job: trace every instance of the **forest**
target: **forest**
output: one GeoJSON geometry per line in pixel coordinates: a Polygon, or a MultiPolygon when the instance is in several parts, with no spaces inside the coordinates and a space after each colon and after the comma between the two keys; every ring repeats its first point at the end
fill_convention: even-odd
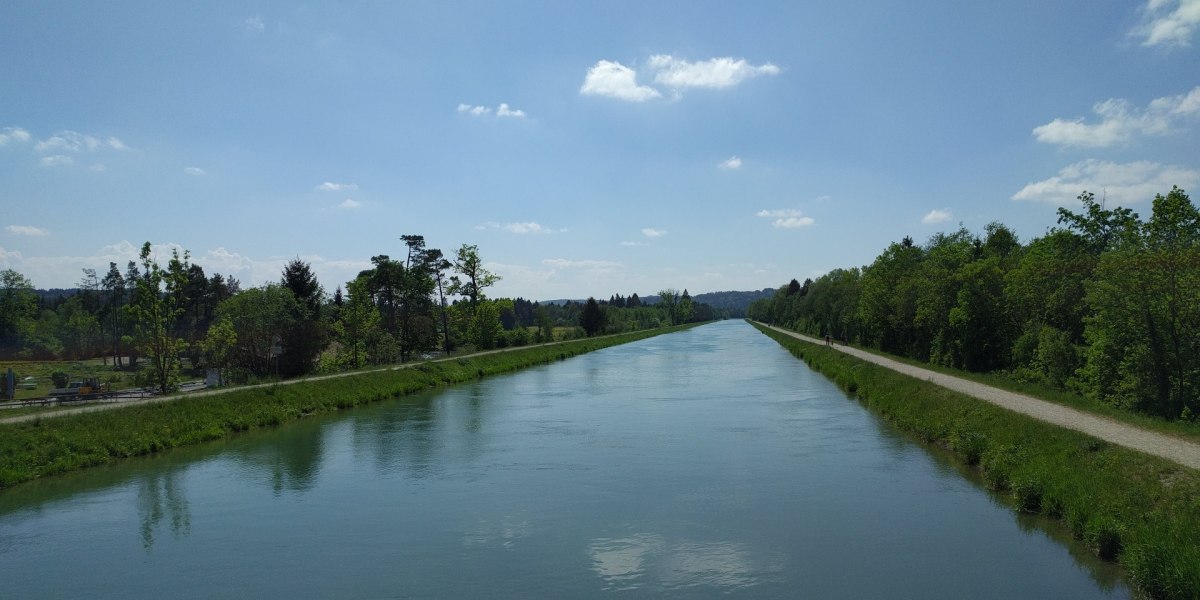
{"type": "Polygon", "coordinates": [[[78,289],[38,294],[28,278],[12,269],[0,271],[0,359],[21,361],[111,358],[112,369],[134,372],[138,383],[165,393],[176,389],[185,375],[196,376],[213,369],[221,384],[300,376],[314,372],[337,372],[424,358],[439,352],[484,350],[626,332],[718,318],[713,308],[673,289],[660,290],[654,305],[615,294],[608,300],[542,304],[519,298],[490,298],[487,292],[501,277],[485,268],[477,245],[464,244],[448,257],[440,249],[428,248],[422,235],[403,235],[403,256],[374,255],[370,267],[329,295],[308,264],[298,258],[286,263],[277,282],[246,289],[233,276],[209,275],[184,252],[174,251],[162,265],[146,241],[137,261],[129,261],[123,270],[111,262],[105,275],[85,268],[78,289]]]}
{"type": "Polygon", "coordinates": [[[1200,213],[1183,189],[1173,188],[1169,194],[1155,196],[1148,220],[1121,206],[1110,209],[1085,190],[1079,197],[1082,210],[1058,209],[1057,226],[1025,244],[1005,225],[991,222],[980,236],[963,229],[934,235],[921,246],[908,237],[889,245],[870,265],[835,269],[816,279],[789,282],[769,298],[751,304],[749,318],[947,367],[979,372],[1002,372],[1018,380],[1050,385],[1125,409],[1173,420],[1194,420],[1200,417],[1200,213]]]}

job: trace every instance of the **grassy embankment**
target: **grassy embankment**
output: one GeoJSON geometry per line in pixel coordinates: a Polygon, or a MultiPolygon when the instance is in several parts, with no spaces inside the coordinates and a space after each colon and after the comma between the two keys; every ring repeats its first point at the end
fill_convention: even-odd
{"type": "Polygon", "coordinates": [[[1038,421],[857,359],[820,345],[810,344],[756,325],[762,331],[903,431],[908,431],[927,442],[945,447],[965,463],[979,470],[988,487],[1008,500],[1017,511],[1043,514],[1060,520],[1102,558],[1119,562],[1139,589],[1155,598],[1200,598],[1200,472],[1038,421]]]}
{"type": "Polygon", "coordinates": [[[394,398],[446,385],[560,360],[587,352],[692,327],[688,325],[515,349],[510,351],[416,364],[407,368],[379,371],[323,380],[232,391],[221,394],[37,420],[25,423],[0,425],[0,490],[29,480],[107,463],[124,458],[155,453],[166,449],[219,439],[252,429],[273,426],[312,415],[394,398]]]}

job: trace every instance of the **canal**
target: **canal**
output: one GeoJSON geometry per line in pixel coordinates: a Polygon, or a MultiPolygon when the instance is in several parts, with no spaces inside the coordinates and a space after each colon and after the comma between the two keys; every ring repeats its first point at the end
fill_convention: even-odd
{"type": "Polygon", "coordinates": [[[220,442],[26,484],[0,494],[0,597],[9,598],[445,598],[728,597],[901,598],[1130,597],[1130,591],[1114,567],[1093,560],[1054,525],[1018,516],[938,452],[894,431],[843,392],[744,322],[726,321],[607,349],[522,372],[317,418],[220,442]]]}

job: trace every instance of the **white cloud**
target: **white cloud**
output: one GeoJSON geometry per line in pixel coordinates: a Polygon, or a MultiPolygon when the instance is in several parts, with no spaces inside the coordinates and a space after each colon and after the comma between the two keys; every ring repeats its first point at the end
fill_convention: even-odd
{"type": "Polygon", "coordinates": [[[517,109],[513,109],[506,103],[501,103],[496,111],[497,118],[498,117],[522,118],[526,117],[526,113],[522,110],[517,109]]]}
{"type": "Polygon", "coordinates": [[[925,224],[933,224],[945,222],[951,220],[953,217],[952,212],[948,209],[936,209],[932,210],[922,218],[921,222],[925,224]]]}
{"type": "Polygon", "coordinates": [[[619,243],[620,246],[629,247],[645,246],[646,244],[641,242],[631,241],[623,241],[619,243]]]}
{"type": "Polygon", "coordinates": [[[777,228],[785,228],[790,229],[806,227],[815,224],[815,219],[803,215],[802,211],[795,209],[778,209],[768,210],[764,209],[757,212],[755,216],[762,218],[770,218],[774,219],[773,226],[777,228]]]}
{"type": "Polygon", "coordinates": [[[261,32],[265,30],[265,25],[263,19],[259,16],[254,16],[245,19],[243,22],[243,28],[249,32],[261,32]]]}
{"type": "Polygon", "coordinates": [[[1182,128],[1182,122],[1200,116],[1200,86],[1196,86],[1189,93],[1153,99],[1144,110],[1133,106],[1124,99],[1110,99],[1096,104],[1092,111],[1102,118],[1098,124],[1087,124],[1080,118],[1072,120],[1057,119],[1033,129],[1033,134],[1040,142],[1070,146],[1093,147],[1107,147],[1125,143],[1137,136],[1157,136],[1175,132],[1182,128]]]}
{"type": "Polygon", "coordinates": [[[1166,194],[1174,186],[1193,188],[1200,184],[1200,171],[1146,161],[1119,163],[1090,159],[1064,167],[1056,176],[1028,184],[1012,196],[1013,200],[1041,201],[1061,205],[1073,204],[1080,193],[1087,190],[1117,205],[1125,205],[1152,200],[1156,194],[1166,194]]]}
{"type": "Polygon", "coordinates": [[[783,219],[778,219],[773,222],[773,226],[777,228],[800,228],[809,226],[815,223],[815,220],[810,217],[791,217],[783,219]]]}
{"type": "Polygon", "coordinates": [[[754,216],[766,218],[780,218],[799,217],[803,214],[800,210],[794,209],[785,209],[765,210],[765,209],[757,212],[754,216]]]}
{"type": "Polygon", "coordinates": [[[474,229],[479,230],[502,230],[517,234],[547,234],[568,232],[566,228],[559,229],[547,228],[536,222],[518,222],[503,224],[496,222],[486,222],[475,226],[474,229]]]}
{"type": "Polygon", "coordinates": [[[460,103],[457,108],[457,112],[464,113],[468,113],[475,116],[481,116],[489,113],[491,109],[484,106],[474,106],[460,103]]]}
{"type": "Polygon", "coordinates": [[[580,260],[576,261],[566,259],[557,258],[553,259],[544,259],[541,263],[556,269],[580,269],[598,271],[608,271],[622,269],[623,265],[617,262],[601,260],[580,260]]]}
{"type": "MultiPolygon", "coordinates": [[[[35,144],[35,150],[39,152],[94,152],[106,148],[120,151],[130,149],[120,139],[111,136],[103,140],[94,136],[68,130],[64,130],[35,144]]],[[[28,133],[24,132],[26,139],[28,139],[28,133]]]]}
{"type": "Polygon", "coordinates": [[[1149,0],[1143,10],[1144,21],[1133,33],[1139,37],[1143,37],[1143,46],[1158,46],[1177,47],[1190,45],[1190,39],[1200,26],[1200,0],[1149,0]]]}
{"type": "Polygon", "coordinates": [[[74,164],[75,161],[71,157],[63,155],[53,155],[51,156],[43,157],[40,161],[41,166],[46,167],[68,166],[74,164]]]}
{"type": "MultiPolygon", "coordinates": [[[[37,274],[34,285],[41,288],[72,287],[78,282],[81,268],[93,268],[106,273],[108,263],[115,262],[123,272],[127,263],[138,258],[141,249],[126,240],[104,247],[89,256],[25,256],[20,252],[0,248],[0,269],[10,268],[26,274],[37,274]]],[[[193,252],[191,261],[203,267],[207,274],[219,273],[236,277],[244,288],[278,280],[284,266],[294,255],[256,259],[222,247],[201,253],[193,252]]],[[[309,263],[326,289],[331,290],[339,284],[354,278],[361,271],[371,267],[368,260],[333,260],[314,255],[300,255],[301,259],[309,263]]],[[[152,254],[161,263],[170,258],[172,249],[183,252],[184,248],[176,243],[152,244],[152,254]]]]}
{"type": "Polygon", "coordinates": [[[719,168],[729,170],[736,170],[741,168],[743,162],[742,159],[736,156],[732,156],[718,164],[719,168]]]}
{"type": "Polygon", "coordinates": [[[649,238],[657,238],[665,236],[668,232],[665,230],[656,229],[652,228],[644,228],[640,231],[643,235],[649,238]]]}
{"type": "Polygon", "coordinates": [[[10,225],[5,227],[7,231],[16,235],[31,236],[39,237],[49,235],[49,231],[39,227],[23,225],[10,225]]]}
{"type": "Polygon", "coordinates": [[[713,58],[705,61],[690,62],[667,55],[657,55],[650,57],[647,66],[656,72],[654,82],[678,89],[692,87],[720,89],[734,86],[749,78],[766,75],[778,75],[781,71],[778,66],[768,63],[757,66],[751,65],[743,59],[734,59],[730,57],[713,58]]]}
{"type": "Polygon", "coordinates": [[[345,191],[358,191],[358,185],[353,183],[342,183],[328,182],[328,181],[314,187],[314,191],[340,192],[345,191]]]}
{"type": "Polygon", "coordinates": [[[353,209],[361,207],[362,203],[349,198],[347,198],[337,206],[338,208],[345,209],[353,209]]]}
{"type": "Polygon", "coordinates": [[[204,169],[196,167],[188,167],[183,170],[185,174],[192,176],[202,176],[206,174],[206,172],[204,169]]]}
{"type": "MultiPolygon", "coordinates": [[[[519,119],[524,118],[528,115],[525,111],[513,108],[508,103],[502,103],[494,110],[496,118],[514,118],[519,119]]],[[[479,105],[473,105],[460,103],[457,108],[457,112],[479,117],[490,114],[494,111],[490,107],[479,105]]]]}
{"type": "Polygon", "coordinates": [[[105,173],[109,168],[105,165],[100,163],[96,163],[88,167],[88,171],[95,173],[105,173]]]}
{"type": "Polygon", "coordinates": [[[31,137],[28,131],[18,127],[6,127],[0,130],[0,146],[3,146],[7,144],[11,141],[16,142],[27,142],[31,137]]]}
{"type": "Polygon", "coordinates": [[[589,70],[579,92],[584,95],[592,95],[605,96],[633,102],[640,102],[661,97],[661,93],[651,87],[637,84],[635,71],[617,62],[604,60],[600,60],[589,70]]]}

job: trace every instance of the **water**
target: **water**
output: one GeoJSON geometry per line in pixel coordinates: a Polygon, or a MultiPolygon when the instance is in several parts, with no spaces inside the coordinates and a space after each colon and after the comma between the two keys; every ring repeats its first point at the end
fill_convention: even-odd
{"type": "Polygon", "coordinates": [[[556,364],[199,447],[22,486],[0,494],[0,598],[150,598],[283,597],[291,598],[870,597],[930,598],[1129,597],[1129,590],[1112,568],[1090,559],[1052,526],[1017,516],[944,459],[891,429],[747,324],[730,321],[595,352],[556,364]]]}

